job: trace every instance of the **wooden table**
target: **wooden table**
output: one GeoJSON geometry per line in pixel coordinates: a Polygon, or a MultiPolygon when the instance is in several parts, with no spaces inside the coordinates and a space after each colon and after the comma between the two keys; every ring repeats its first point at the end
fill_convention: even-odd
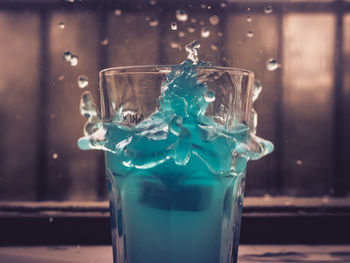
{"type": "MultiPolygon", "coordinates": [[[[268,262],[275,263],[280,262],[299,263],[306,263],[310,262],[319,263],[335,263],[339,262],[346,263],[350,263],[350,245],[322,245],[318,246],[312,245],[241,245],[239,252],[239,263],[264,263],[268,262]]],[[[112,250],[111,246],[52,246],[48,247],[0,247],[0,262],[3,263],[105,263],[112,262],[112,250]]]]}

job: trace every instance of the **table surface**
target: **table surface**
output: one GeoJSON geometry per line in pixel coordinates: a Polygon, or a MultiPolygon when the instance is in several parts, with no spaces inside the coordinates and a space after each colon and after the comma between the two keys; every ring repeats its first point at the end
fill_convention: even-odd
{"type": "MultiPolygon", "coordinates": [[[[322,245],[318,246],[310,245],[241,245],[239,251],[239,263],[251,263],[282,262],[296,263],[301,262],[306,263],[310,262],[319,263],[332,263],[341,262],[343,263],[350,262],[350,245],[322,245]]],[[[3,263],[105,263],[112,262],[112,250],[111,246],[52,246],[48,247],[0,247],[0,262],[3,263]]]]}

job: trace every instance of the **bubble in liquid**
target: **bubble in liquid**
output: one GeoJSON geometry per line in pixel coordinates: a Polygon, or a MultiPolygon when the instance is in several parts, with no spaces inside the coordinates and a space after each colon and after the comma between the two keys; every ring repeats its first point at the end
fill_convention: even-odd
{"type": "Polygon", "coordinates": [[[214,101],[215,101],[215,93],[212,91],[208,91],[204,93],[204,98],[206,102],[210,103],[214,101]]]}
{"type": "Polygon", "coordinates": [[[267,5],[269,6],[265,7],[264,12],[266,14],[271,14],[273,11],[273,9],[271,5],[267,5]]]}
{"type": "Polygon", "coordinates": [[[120,16],[122,14],[122,10],[120,9],[116,9],[115,8],[114,13],[116,16],[120,16]]]}
{"type": "Polygon", "coordinates": [[[109,41],[107,38],[101,41],[101,45],[105,46],[108,45],[109,41]]]}
{"type": "Polygon", "coordinates": [[[176,22],[172,22],[171,25],[171,29],[173,30],[177,30],[177,23],[176,22]]]}
{"type": "Polygon", "coordinates": [[[59,23],[59,28],[62,29],[66,28],[65,27],[65,24],[62,22],[59,23]]]}
{"type": "Polygon", "coordinates": [[[88,86],[88,78],[86,76],[82,75],[80,75],[77,80],[77,81],[79,88],[86,88],[84,87],[88,86]]]}
{"type": "Polygon", "coordinates": [[[218,16],[217,15],[213,15],[209,17],[209,20],[210,24],[215,25],[217,25],[218,24],[220,20],[218,16]]]}
{"type": "Polygon", "coordinates": [[[170,43],[169,43],[171,48],[179,48],[179,43],[175,41],[170,41],[170,43]]]}
{"type": "Polygon", "coordinates": [[[272,58],[268,60],[267,60],[266,64],[267,70],[272,71],[273,71],[279,68],[280,66],[280,65],[276,59],[272,58]]]}
{"type": "Polygon", "coordinates": [[[78,57],[74,55],[72,55],[71,58],[70,62],[71,66],[77,66],[78,64],[78,57]]]}
{"type": "Polygon", "coordinates": [[[249,30],[246,34],[247,37],[252,38],[254,36],[253,31],[249,30]]]}
{"type": "Polygon", "coordinates": [[[182,38],[183,37],[185,37],[185,32],[181,31],[178,33],[178,36],[182,38]]]}
{"type": "Polygon", "coordinates": [[[210,31],[205,27],[204,26],[201,30],[201,35],[204,39],[205,38],[209,37],[210,33],[210,31]]]}
{"type": "Polygon", "coordinates": [[[57,153],[53,153],[52,156],[53,159],[57,159],[58,158],[58,154],[57,153]]]}
{"type": "Polygon", "coordinates": [[[227,7],[227,4],[225,2],[221,2],[220,5],[221,8],[223,8],[227,7]]]}
{"type": "Polygon", "coordinates": [[[247,23],[248,22],[252,22],[252,18],[249,14],[246,18],[247,23]]]}
{"type": "Polygon", "coordinates": [[[186,22],[188,18],[188,16],[187,12],[181,9],[177,9],[176,12],[176,19],[181,22],[186,22]]]}
{"type": "Polygon", "coordinates": [[[159,21],[155,19],[151,18],[150,17],[149,24],[152,28],[153,27],[157,26],[159,23],[159,21]]]}
{"type": "Polygon", "coordinates": [[[188,30],[190,33],[194,33],[195,31],[195,27],[194,26],[190,26],[189,25],[188,30]]]}
{"type": "Polygon", "coordinates": [[[64,51],[64,56],[63,57],[66,62],[70,62],[72,58],[72,56],[71,52],[67,51],[65,53],[64,51]]]}
{"type": "Polygon", "coordinates": [[[212,49],[210,50],[217,51],[218,50],[218,46],[215,44],[211,44],[210,48],[212,49]]]}
{"type": "Polygon", "coordinates": [[[155,0],[150,0],[149,3],[151,5],[156,5],[157,1],[155,0]]]}

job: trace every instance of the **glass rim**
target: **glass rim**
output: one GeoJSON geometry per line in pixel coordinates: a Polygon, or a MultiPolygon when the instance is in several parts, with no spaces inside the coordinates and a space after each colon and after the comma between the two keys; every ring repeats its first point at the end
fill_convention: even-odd
{"type": "MultiPolygon", "coordinates": [[[[133,73],[137,74],[146,73],[170,73],[170,72],[172,68],[173,67],[178,65],[139,65],[135,66],[128,66],[112,67],[103,69],[99,71],[99,75],[100,77],[104,75],[111,75],[121,73],[129,73],[127,74],[133,73]]],[[[210,70],[215,71],[215,70],[222,71],[228,71],[233,74],[247,76],[254,77],[254,73],[253,72],[249,70],[232,67],[214,66],[205,66],[199,65],[198,68],[210,70]]]]}

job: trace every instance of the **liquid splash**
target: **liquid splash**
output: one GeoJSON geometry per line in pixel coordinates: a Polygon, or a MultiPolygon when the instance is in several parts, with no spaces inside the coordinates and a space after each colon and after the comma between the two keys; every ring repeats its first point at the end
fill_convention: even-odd
{"type": "MultiPolygon", "coordinates": [[[[160,106],[150,117],[143,119],[134,126],[130,127],[122,124],[122,109],[116,109],[115,119],[111,122],[103,122],[91,95],[87,90],[82,96],[80,107],[81,114],[88,120],[83,130],[85,137],[78,139],[78,146],[82,149],[97,149],[107,151],[118,156],[119,164],[126,169],[151,169],[172,160],[178,166],[184,166],[191,162],[202,162],[213,174],[224,174],[228,172],[240,174],[244,171],[247,160],[257,159],[273,151],[273,145],[269,142],[255,136],[257,121],[256,111],[252,111],[252,121],[246,125],[238,123],[228,130],[224,120],[222,125],[212,118],[205,115],[207,108],[216,101],[216,94],[207,88],[206,80],[226,78],[228,73],[205,75],[198,75],[198,67],[212,67],[212,65],[199,60],[198,53],[200,45],[199,41],[194,41],[186,46],[187,60],[179,65],[173,66],[167,78],[161,85],[161,94],[159,98],[160,106]]],[[[257,98],[261,90],[261,85],[256,81],[253,92],[253,99],[257,98]]],[[[223,117],[228,110],[223,104],[220,108],[223,117]]],[[[189,167],[203,167],[198,164],[189,167]]]]}

